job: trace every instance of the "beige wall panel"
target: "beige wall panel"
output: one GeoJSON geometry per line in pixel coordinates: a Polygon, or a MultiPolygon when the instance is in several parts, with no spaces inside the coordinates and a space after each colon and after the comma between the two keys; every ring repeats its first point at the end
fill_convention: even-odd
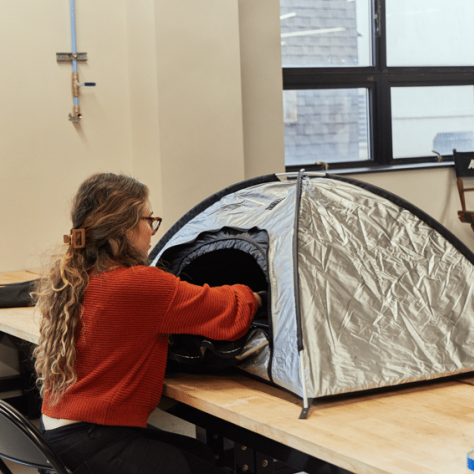
{"type": "MultiPolygon", "coordinates": [[[[138,2],[127,0],[126,5],[128,51],[128,72],[130,88],[130,111],[132,142],[133,166],[133,176],[148,186],[150,190],[150,199],[153,205],[154,215],[163,216],[161,160],[159,145],[159,121],[157,75],[157,56],[155,34],[154,0],[142,0],[138,2]]],[[[160,232],[152,238],[152,246],[157,242],[162,233],[160,232]]]]}
{"type": "Polygon", "coordinates": [[[87,176],[98,171],[132,171],[129,84],[125,30],[126,22],[124,2],[115,0],[83,0],[76,2],[77,47],[80,52],[87,52],[89,61],[78,66],[81,81],[95,81],[97,88],[82,88],[80,103],[83,119],[79,126],[67,120],[73,105],[71,89],[71,63],[56,63],[56,52],[71,52],[69,2],[24,0],[20,1],[0,0],[0,55],[2,59],[0,101],[0,220],[0,267],[2,271],[30,268],[38,265],[38,255],[53,244],[62,242],[62,235],[69,230],[69,202],[79,183],[87,176]]]}
{"type": "Polygon", "coordinates": [[[238,0],[193,0],[165,1],[155,0],[156,38],[158,80],[160,152],[163,181],[163,197],[165,228],[172,224],[193,206],[211,194],[244,178],[242,110],[238,8],[238,0]]]}
{"type": "Polygon", "coordinates": [[[243,108],[243,121],[245,164],[245,178],[247,179],[267,174],[284,172],[285,168],[284,157],[284,134],[282,92],[280,18],[280,6],[278,0],[261,1],[249,0],[239,0],[240,41],[243,108]]]}

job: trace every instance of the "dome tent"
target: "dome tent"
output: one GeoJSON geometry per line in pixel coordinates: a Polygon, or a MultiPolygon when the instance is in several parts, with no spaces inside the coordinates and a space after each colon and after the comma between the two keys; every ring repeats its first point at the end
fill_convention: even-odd
{"type": "Polygon", "coordinates": [[[151,252],[152,265],[160,259],[168,263],[171,272],[192,283],[216,285],[239,283],[248,284],[254,291],[269,290],[268,320],[266,325],[259,321],[252,329],[238,365],[241,369],[294,393],[304,400],[302,418],[306,416],[312,398],[430,379],[474,370],[474,299],[471,282],[474,271],[474,254],[442,225],[406,201],[382,189],[341,176],[301,171],[296,178],[294,174],[269,175],[239,183],[213,195],[193,208],[168,231],[151,252]]]}

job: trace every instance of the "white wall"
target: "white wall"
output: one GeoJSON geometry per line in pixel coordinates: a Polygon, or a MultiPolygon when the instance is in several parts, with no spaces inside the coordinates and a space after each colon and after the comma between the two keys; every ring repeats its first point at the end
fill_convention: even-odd
{"type": "Polygon", "coordinates": [[[155,215],[163,215],[163,209],[161,156],[160,152],[158,96],[156,59],[157,53],[155,38],[155,22],[154,13],[155,9],[153,0],[140,0],[140,2],[125,1],[127,51],[126,57],[128,62],[129,98],[131,135],[132,175],[149,186],[151,191],[151,198],[155,215]]]}
{"type": "Polygon", "coordinates": [[[238,1],[200,0],[198,9],[195,0],[181,0],[177,2],[155,2],[155,9],[159,110],[159,132],[162,169],[167,178],[162,184],[164,206],[177,218],[189,209],[189,201],[197,203],[221,187],[244,178],[243,142],[238,5],[238,1]]]}
{"type": "Polygon", "coordinates": [[[96,2],[89,0],[77,2],[76,12],[77,16],[78,50],[88,52],[89,62],[79,64],[80,81],[97,81],[96,89],[86,89],[81,96],[81,108],[85,119],[78,126],[68,121],[68,114],[72,111],[71,64],[56,62],[56,52],[71,52],[69,13],[69,3],[52,0],[13,2],[2,0],[0,4],[0,56],[2,60],[0,71],[0,175],[0,271],[24,269],[38,264],[38,255],[55,242],[60,243],[63,235],[71,228],[67,217],[69,202],[74,190],[85,177],[96,171],[130,171],[132,167],[132,143],[130,129],[130,109],[128,67],[125,30],[126,24],[124,2],[96,2]]]}
{"type": "Polygon", "coordinates": [[[279,0],[269,1],[239,0],[242,101],[244,144],[245,177],[250,178],[276,172],[284,172],[284,127],[282,111],[282,88],[280,22],[279,0]]]}
{"type": "Polygon", "coordinates": [[[246,0],[139,0],[82,0],[76,2],[77,51],[88,53],[88,63],[79,63],[80,81],[97,81],[97,88],[82,88],[80,102],[83,120],[77,126],[66,119],[72,110],[71,64],[56,62],[56,53],[71,51],[69,2],[25,0],[18,2],[0,0],[0,54],[2,58],[0,106],[0,272],[39,266],[41,252],[62,241],[62,235],[71,228],[68,216],[70,200],[81,181],[92,173],[100,171],[125,172],[145,182],[150,188],[155,213],[164,216],[163,231],[200,200],[232,183],[258,175],[284,171],[281,92],[281,75],[279,49],[278,2],[257,2],[246,0]]]}

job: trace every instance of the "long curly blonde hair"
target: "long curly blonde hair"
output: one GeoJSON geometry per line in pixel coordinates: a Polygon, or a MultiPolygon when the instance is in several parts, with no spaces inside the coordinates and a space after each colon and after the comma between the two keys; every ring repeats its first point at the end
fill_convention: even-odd
{"type": "Polygon", "coordinates": [[[42,396],[49,391],[50,403],[57,403],[69,387],[75,383],[77,376],[75,371],[76,345],[82,309],[81,303],[92,271],[99,273],[118,266],[130,267],[137,265],[147,265],[149,261],[129,241],[126,236],[127,231],[137,228],[148,198],[148,188],[134,179],[126,176],[109,173],[101,173],[92,176],[83,182],[74,198],[71,213],[73,229],[86,229],[86,248],[74,248],[70,245],[52,254],[48,272],[43,272],[34,294],[42,317],[40,327],[40,341],[34,352],[38,388],[42,396]]]}

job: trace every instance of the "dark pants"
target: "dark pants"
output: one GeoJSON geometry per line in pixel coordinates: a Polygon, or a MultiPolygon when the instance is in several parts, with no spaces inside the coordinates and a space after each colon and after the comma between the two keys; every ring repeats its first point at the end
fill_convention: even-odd
{"type": "Polygon", "coordinates": [[[142,428],[99,425],[81,422],[69,425],[52,430],[41,430],[53,449],[71,471],[75,474],[219,474],[223,472],[214,466],[214,458],[210,449],[203,443],[192,438],[163,431],[153,427],[142,428]]]}

